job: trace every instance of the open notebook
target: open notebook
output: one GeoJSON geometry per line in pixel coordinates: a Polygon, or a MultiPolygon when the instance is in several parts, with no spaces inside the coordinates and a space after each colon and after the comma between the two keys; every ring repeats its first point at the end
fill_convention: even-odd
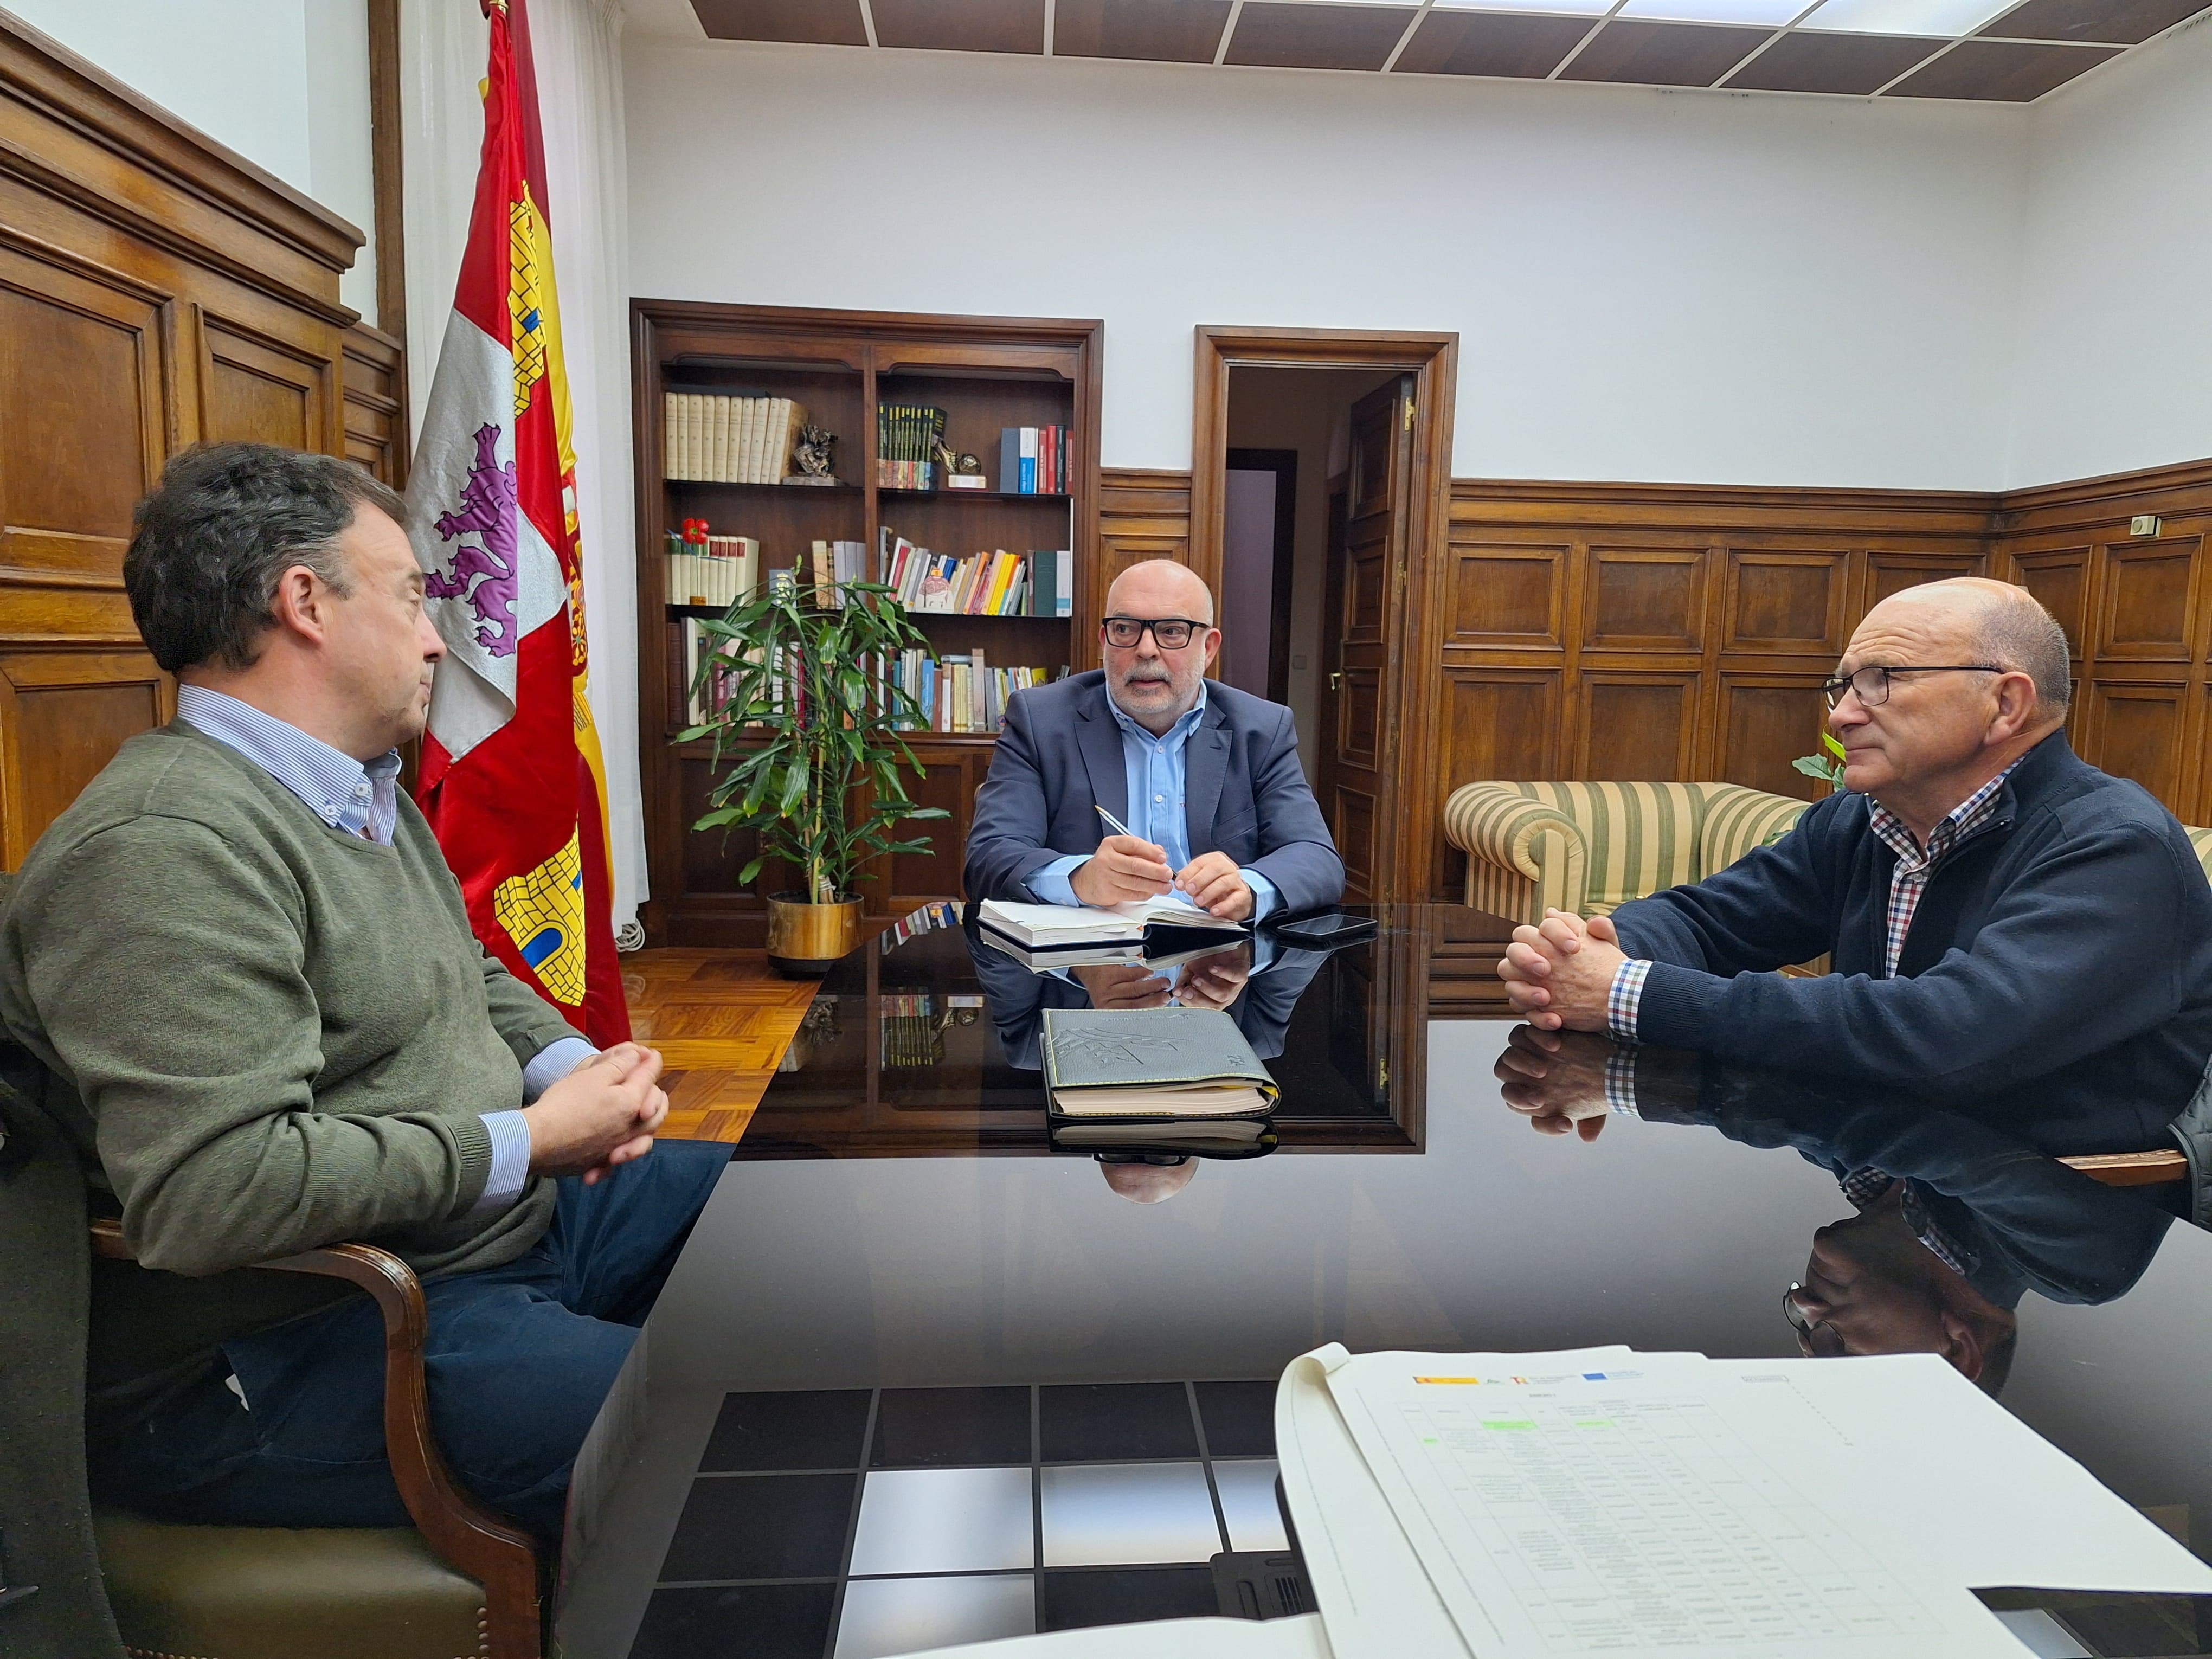
{"type": "Polygon", "coordinates": [[[1245,924],[1218,918],[1172,894],[1107,908],[1022,903],[986,900],[977,908],[981,925],[1030,949],[1076,948],[1097,944],[1145,941],[1149,928],[1203,929],[1227,933],[1243,933],[1245,924]]]}

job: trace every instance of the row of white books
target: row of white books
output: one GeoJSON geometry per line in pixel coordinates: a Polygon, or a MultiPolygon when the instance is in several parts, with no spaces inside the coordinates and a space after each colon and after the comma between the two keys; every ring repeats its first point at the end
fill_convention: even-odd
{"type": "Polygon", "coordinates": [[[665,393],[664,441],[664,477],[668,479],[747,483],[779,483],[785,478],[799,430],[809,419],[805,407],[788,398],[671,392],[665,393]]]}
{"type": "Polygon", "coordinates": [[[666,602],[678,605],[708,605],[726,608],[753,592],[760,580],[761,544],[755,538],[711,535],[689,542],[675,532],[668,532],[666,602]]]}

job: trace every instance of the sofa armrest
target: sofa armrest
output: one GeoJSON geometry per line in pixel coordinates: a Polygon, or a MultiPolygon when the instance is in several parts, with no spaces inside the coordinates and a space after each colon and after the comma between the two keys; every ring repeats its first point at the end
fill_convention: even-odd
{"type": "Polygon", "coordinates": [[[1447,842],[1468,854],[1469,862],[1468,903],[1522,921],[1540,921],[1546,907],[1580,911],[1584,904],[1587,847],[1582,830],[1560,809],[1522,793],[1510,784],[1481,781],[1462,786],[1449,797],[1443,817],[1447,842]]]}
{"type": "MultiPolygon", "coordinates": [[[[428,1314],[420,1281],[404,1261],[377,1246],[342,1243],[254,1265],[259,1269],[328,1276],[346,1281],[368,1292],[377,1304],[386,1328],[384,1413],[387,1456],[401,1497],[416,1528],[441,1559],[482,1586],[485,1600],[487,1651],[491,1659],[537,1659],[541,1645],[538,1567],[531,1535],[483,1507],[455,1481],[432,1436],[424,1366],[428,1314]]],[[[117,1219],[99,1217],[90,1223],[92,1249],[105,1258],[135,1261],[117,1219]]]]}

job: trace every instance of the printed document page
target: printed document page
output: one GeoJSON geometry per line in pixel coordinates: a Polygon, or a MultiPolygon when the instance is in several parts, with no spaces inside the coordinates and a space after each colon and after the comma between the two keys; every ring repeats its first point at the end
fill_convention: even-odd
{"type": "MultiPolygon", "coordinates": [[[[1427,1577],[1474,1659],[1554,1659],[1571,1655],[1723,1654],[1746,1659],[2017,1659],[2019,1644],[1964,1587],[1892,1547],[1849,1504],[1839,1512],[1819,1486],[1795,1480],[1785,1448],[1759,1448],[1735,1427],[1732,1396],[1752,1386],[1693,1357],[1634,1355],[1583,1364],[1583,1357],[1371,1354],[1328,1369],[1327,1388],[1427,1577]]],[[[1329,1600],[1316,1588],[1336,1650],[1353,1659],[1329,1600]]]]}
{"type": "Polygon", "coordinates": [[[1739,1431],[1765,1447],[1787,1446],[1791,1475],[1823,1491],[1851,1493],[1865,1500],[1871,1526],[1910,1530],[1910,1549],[1959,1585],[2174,1594],[2212,1594],[2212,1569],[2067,1455],[1985,1395],[1936,1355],[1912,1354],[1771,1362],[1712,1362],[1715,1373],[1737,1380],[1733,1413],[1739,1431]]]}

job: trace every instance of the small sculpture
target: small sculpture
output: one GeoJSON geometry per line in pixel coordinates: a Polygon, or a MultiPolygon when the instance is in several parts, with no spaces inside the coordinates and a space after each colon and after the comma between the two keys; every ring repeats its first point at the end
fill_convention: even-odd
{"type": "Polygon", "coordinates": [[[975,454],[954,452],[942,440],[933,443],[933,457],[939,469],[941,488],[980,489],[986,487],[980,459],[975,454]]]}
{"type": "Polygon", "coordinates": [[[840,483],[832,471],[836,436],[817,425],[802,425],[792,456],[796,472],[783,481],[793,484],[832,485],[840,483]]]}

